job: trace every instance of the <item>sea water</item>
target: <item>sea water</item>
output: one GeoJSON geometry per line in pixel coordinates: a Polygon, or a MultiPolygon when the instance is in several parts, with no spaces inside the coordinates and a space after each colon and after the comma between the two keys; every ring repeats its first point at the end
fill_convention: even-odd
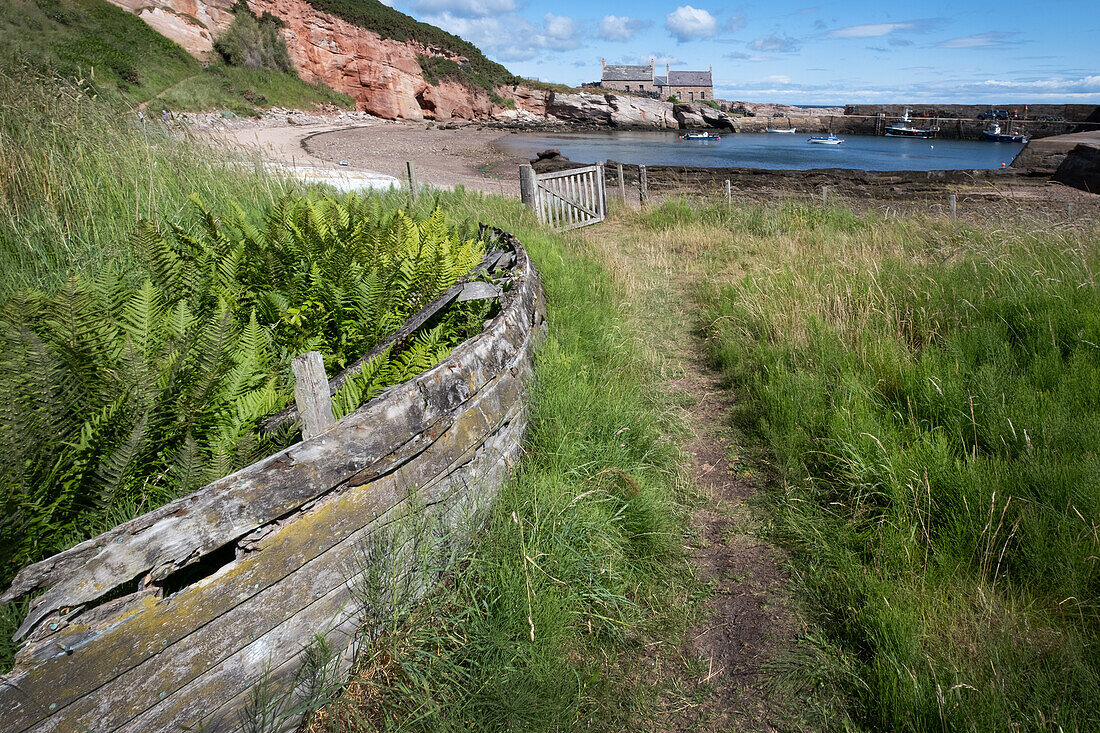
{"type": "Polygon", "coordinates": [[[494,143],[502,150],[516,156],[531,159],[540,151],[553,148],[572,161],[586,163],[607,160],[630,164],[706,167],[737,167],[804,170],[826,168],[838,168],[880,171],[917,170],[991,169],[1010,164],[1024,146],[1020,144],[957,140],[915,139],[851,135],[840,145],[808,144],[809,134],[724,133],[720,142],[681,141],[675,131],[632,131],[599,133],[520,133],[508,135],[494,143]]]}

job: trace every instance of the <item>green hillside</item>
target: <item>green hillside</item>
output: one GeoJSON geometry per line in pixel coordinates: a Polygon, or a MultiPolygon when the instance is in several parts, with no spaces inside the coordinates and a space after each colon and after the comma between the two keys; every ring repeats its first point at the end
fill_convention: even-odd
{"type": "Polygon", "coordinates": [[[115,96],[132,105],[156,99],[155,105],[174,110],[230,109],[239,113],[253,113],[257,107],[280,106],[308,109],[318,102],[350,107],[353,100],[322,85],[307,84],[294,73],[247,69],[217,63],[206,67],[176,43],[162,36],[137,17],[102,0],[6,0],[0,3],[0,62],[81,80],[101,95],[115,96]]]}

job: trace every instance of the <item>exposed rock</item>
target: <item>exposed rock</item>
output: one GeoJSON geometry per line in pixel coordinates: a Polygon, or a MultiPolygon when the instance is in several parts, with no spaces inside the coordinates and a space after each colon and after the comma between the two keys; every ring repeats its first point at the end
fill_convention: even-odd
{"type": "Polygon", "coordinates": [[[138,16],[155,30],[179,44],[192,55],[202,58],[212,50],[213,41],[219,32],[232,22],[233,16],[231,9],[234,0],[108,0],[114,4],[138,16]]]}
{"type": "Polygon", "coordinates": [[[1058,182],[1096,194],[1100,194],[1100,145],[1086,144],[1077,144],[1066,156],[1059,166],[1052,178],[1058,182]]]}
{"type": "Polygon", "coordinates": [[[676,104],[673,109],[673,113],[681,129],[701,128],[708,126],[702,115],[693,106],[685,104],[676,104]]]}
{"type": "Polygon", "coordinates": [[[674,128],[678,126],[675,118],[672,113],[672,105],[668,102],[641,97],[608,95],[608,102],[611,108],[610,119],[610,124],[615,127],[641,127],[674,128]]]}
{"type": "Polygon", "coordinates": [[[551,148],[538,153],[537,152],[536,160],[540,161],[560,157],[561,153],[559,149],[551,148]]]}
{"type": "Polygon", "coordinates": [[[722,129],[737,131],[739,127],[735,120],[725,113],[707,105],[697,105],[693,108],[702,118],[707,126],[722,129]]]}
{"type": "Polygon", "coordinates": [[[611,120],[611,107],[608,99],[609,95],[584,93],[570,94],[555,94],[551,95],[551,99],[547,109],[548,113],[561,120],[590,125],[609,125],[611,120]]]}
{"type": "MultiPolygon", "coordinates": [[[[287,24],[283,31],[290,56],[302,79],[321,82],[354,98],[358,109],[386,119],[483,119],[495,115],[503,119],[524,120],[531,114],[545,116],[548,93],[522,87],[498,89],[498,99],[511,99],[511,104],[495,104],[487,91],[448,81],[430,86],[424,78],[417,56],[435,56],[465,64],[465,57],[435,46],[427,46],[414,40],[399,43],[313,8],[304,0],[249,0],[249,8],[258,15],[267,10],[287,24]]],[[[232,21],[232,0],[109,0],[136,15],[197,57],[205,59],[212,50],[213,41],[232,21]]]]}

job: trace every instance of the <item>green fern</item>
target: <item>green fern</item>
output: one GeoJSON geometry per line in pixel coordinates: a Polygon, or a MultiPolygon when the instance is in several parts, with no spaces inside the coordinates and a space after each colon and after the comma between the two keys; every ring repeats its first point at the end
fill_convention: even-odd
{"type": "MultiPolygon", "coordinates": [[[[54,295],[22,292],[0,307],[0,384],[7,398],[0,406],[0,469],[5,477],[0,520],[0,584],[6,584],[21,565],[44,557],[105,528],[120,517],[134,516],[274,452],[296,438],[293,428],[263,435],[255,429],[262,419],[285,405],[294,391],[290,362],[300,352],[320,350],[331,375],[379,344],[419,308],[441,294],[483,258],[483,244],[457,235],[438,209],[422,221],[384,207],[375,198],[311,196],[285,199],[272,207],[261,222],[249,221],[240,209],[219,217],[195,198],[196,218],[192,223],[138,224],[130,240],[145,272],[129,274],[109,265],[65,284],[54,295]]],[[[478,301],[452,307],[432,328],[370,360],[333,398],[335,415],[344,416],[389,386],[407,380],[440,362],[453,346],[481,327],[489,305],[478,301]]]]}

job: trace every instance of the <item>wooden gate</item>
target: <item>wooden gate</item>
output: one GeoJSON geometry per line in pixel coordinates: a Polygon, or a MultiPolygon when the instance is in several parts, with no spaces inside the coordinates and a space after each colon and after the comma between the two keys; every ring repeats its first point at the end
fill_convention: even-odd
{"type": "Polygon", "coordinates": [[[540,222],[559,231],[565,231],[600,222],[606,218],[606,202],[604,168],[602,163],[590,166],[551,173],[536,175],[530,165],[521,165],[521,197],[524,203],[534,209],[540,222]]]}

